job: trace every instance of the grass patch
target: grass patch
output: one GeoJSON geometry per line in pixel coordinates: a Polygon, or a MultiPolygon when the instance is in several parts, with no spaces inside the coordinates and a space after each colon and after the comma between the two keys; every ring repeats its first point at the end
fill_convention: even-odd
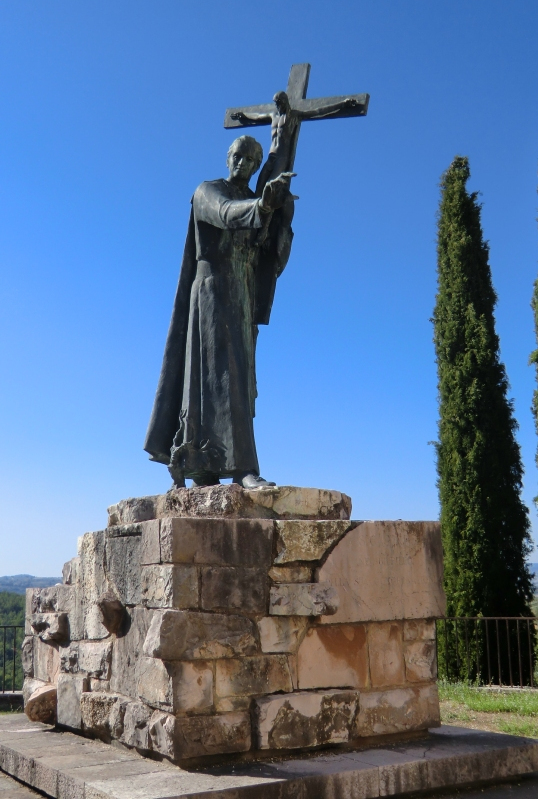
{"type": "Polygon", "coordinates": [[[439,692],[441,703],[441,721],[446,724],[534,738],[538,738],[538,691],[524,690],[499,691],[474,687],[462,683],[452,684],[440,681],[439,692]]]}
{"type": "Polygon", "coordinates": [[[453,684],[439,681],[439,694],[441,700],[453,702],[464,705],[471,710],[489,713],[516,713],[523,716],[538,716],[538,690],[515,690],[507,691],[476,688],[461,683],[453,684]]]}

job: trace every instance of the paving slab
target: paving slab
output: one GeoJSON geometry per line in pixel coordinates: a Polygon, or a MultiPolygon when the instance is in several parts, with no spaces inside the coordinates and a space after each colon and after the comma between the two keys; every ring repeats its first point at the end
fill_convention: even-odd
{"type": "Polygon", "coordinates": [[[255,762],[227,761],[218,766],[181,768],[168,763],[141,757],[136,752],[87,739],[68,732],[60,732],[47,725],[31,722],[20,716],[0,717],[0,770],[55,799],[209,799],[368,799],[464,786],[470,784],[505,780],[538,771],[538,740],[446,726],[432,730],[422,739],[352,751],[338,749],[255,762]]]}

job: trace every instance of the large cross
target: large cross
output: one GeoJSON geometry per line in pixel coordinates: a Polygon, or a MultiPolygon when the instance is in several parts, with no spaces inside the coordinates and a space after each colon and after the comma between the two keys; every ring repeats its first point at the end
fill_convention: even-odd
{"type": "MultiPolygon", "coordinates": [[[[289,172],[293,170],[295,155],[301,122],[313,119],[353,117],[366,115],[369,101],[369,94],[363,94],[339,96],[311,99],[306,99],[310,69],[310,63],[292,65],[286,91],[290,104],[291,109],[296,112],[299,118],[290,152],[289,162],[287,168],[289,172]],[[325,116],[309,117],[309,113],[322,111],[327,106],[344,102],[347,98],[356,101],[356,105],[339,109],[325,116]]],[[[264,125],[271,124],[270,119],[243,122],[232,118],[232,114],[239,112],[246,114],[258,114],[267,115],[274,111],[275,107],[274,103],[226,109],[224,128],[230,128],[249,127],[255,125],[264,125]]]]}

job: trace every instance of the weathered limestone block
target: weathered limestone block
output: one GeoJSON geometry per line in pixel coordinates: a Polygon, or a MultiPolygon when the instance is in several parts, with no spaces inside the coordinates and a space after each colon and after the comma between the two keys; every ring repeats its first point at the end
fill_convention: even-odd
{"type": "Polygon", "coordinates": [[[318,616],[335,614],[338,608],[339,598],[337,591],[328,583],[308,583],[277,584],[271,587],[270,591],[269,614],[274,615],[289,615],[318,616]]]}
{"type": "Polygon", "coordinates": [[[308,619],[303,616],[267,616],[258,621],[258,627],[260,638],[262,652],[267,653],[292,653],[296,651],[307,627],[308,623],[308,619]]]}
{"type": "Polygon", "coordinates": [[[146,703],[154,708],[165,710],[174,714],[195,713],[210,713],[213,707],[213,667],[205,661],[167,662],[154,658],[141,658],[138,671],[138,695],[146,703]]]}
{"type": "Polygon", "coordinates": [[[64,585],[75,585],[77,581],[78,570],[80,567],[80,560],[77,556],[65,563],[62,569],[62,579],[64,585]]]}
{"type": "Polygon", "coordinates": [[[33,650],[34,668],[34,674],[35,678],[44,682],[56,683],[60,670],[60,656],[58,646],[53,642],[43,642],[38,636],[34,636],[33,650]]]}
{"type": "Polygon", "coordinates": [[[240,711],[249,711],[252,701],[252,696],[242,696],[222,697],[214,696],[214,706],[217,713],[224,713],[240,711]]]}
{"type": "Polygon", "coordinates": [[[152,565],[161,563],[160,542],[160,520],[157,519],[140,523],[141,534],[140,565],[152,565]]]}
{"type": "Polygon", "coordinates": [[[312,627],[308,630],[302,642],[297,654],[299,689],[328,688],[363,688],[368,686],[369,669],[366,625],[357,625],[343,625],[312,627]]]}
{"type": "Polygon", "coordinates": [[[21,649],[21,657],[23,673],[26,679],[34,677],[34,636],[31,635],[24,638],[21,649]]]}
{"type": "Polygon", "coordinates": [[[161,559],[163,563],[176,563],[229,566],[256,567],[268,571],[272,562],[272,550],[274,531],[274,523],[266,520],[214,519],[179,518],[175,517],[162,520],[160,526],[160,543],[161,559]]]}
{"type": "Polygon", "coordinates": [[[398,686],[405,682],[405,673],[403,652],[402,627],[401,623],[396,622],[379,624],[370,624],[368,630],[368,637],[370,668],[372,687],[398,686]]]}
{"type": "Polygon", "coordinates": [[[102,621],[102,616],[98,604],[99,598],[111,588],[105,573],[105,531],[100,531],[93,533],[86,533],[78,539],[78,553],[80,558],[79,581],[77,585],[82,595],[83,633],[80,637],[97,640],[108,637],[109,633],[102,621]]]}
{"type": "Polygon", "coordinates": [[[251,727],[249,712],[235,712],[209,716],[179,717],[156,711],[151,718],[149,727],[153,750],[175,761],[203,756],[248,751],[251,745],[251,727]]]}
{"type": "Polygon", "coordinates": [[[138,699],[138,690],[137,686],[138,674],[138,661],[141,656],[144,642],[152,618],[155,611],[138,607],[133,609],[126,609],[126,618],[125,629],[121,635],[117,636],[113,646],[110,685],[113,692],[126,695],[136,700],[138,699]]]}
{"type": "Polygon", "coordinates": [[[166,494],[123,500],[109,508],[109,525],[119,525],[174,516],[209,518],[222,517],[234,518],[303,519],[349,519],[351,511],[351,498],[337,491],[289,486],[283,486],[246,490],[235,484],[191,489],[173,489],[166,494]]]}
{"type": "Polygon", "coordinates": [[[31,625],[34,631],[38,634],[40,639],[45,642],[50,641],[63,642],[69,640],[69,631],[68,616],[66,612],[60,613],[37,613],[32,615],[31,620],[31,625]]]}
{"type": "Polygon", "coordinates": [[[153,710],[141,702],[128,702],[125,707],[123,723],[123,731],[120,737],[120,741],[128,746],[144,750],[151,750],[151,742],[149,728],[149,721],[152,714],[153,710]]]}
{"type": "Polygon", "coordinates": [[[269,577],[276,583],[299,583],[304,582],[308,583],[313,581],[313,567],[310,565],[273,566],[269,571],[269,577]]]}
{"type": "Polygon", "coordinates": [[[290,671],[286,655],[275,654],[255,657],[247,657],[239,659],[227,659],[216,661],[215,690],[218,697],[245,696],[268,694],[279,692],[291,692],[293,688],[290,671]]]}
{"type": "Polygon", "coordinates": [[[110,670],[113,641],[80,641],[71,643],[71,646],[60,649],[62,672],[74,674],[84,672],[87,676],[101,680],[108,680],[110,676],[110,670]]]}
{"type": "Polygon", "coordinates": [[[446,603],[442,583],[443,570],[442,549],[439,524],[435,522],[364,522],[351,530],[338,542],[319,571],[319,580],[335,586],[340,598],[340,605],[336,615],[324,621],[330,623],[434,618],[444,616],[446,603]]]}
{"type": "Polygon", "coordinates": [[[140,551],[141,543],[140,534],[136,535],[125,535],[107,538],[105,548],[105,570],[111,588],[124,605],[135,605],[140,603],[141,597],[140,572],[140,551]]]}
{"type": "Polygon", "coordinates": [[[426,686],[411,688],[399,688],[383,692],[362,693],[360,699],[360,708],[356,723],[354,734],[358,736],[369,736],[390,734],[412,730],[426,729],[440,725],[439,704],[437,686],[433,684],[426,686]]]}
{"type": "Polygon", "coordinates": [[[56,721],[57,690],[56,686],[39,680],[25,680],[23,691],[25,706],[25,713],[30,720],[48,724],[52,724],[56,721]]]}
{"type": "Polygon", "coordinates": [[[87,691],[89,686],[87,676],[80,674],[71,674],[61,673],[58,678],[57,689],[57,720],[59,725],[72,729],[82,729],[81,704],[81,697],[83,692],[87,691]]]}
{"type": "Polygon", "coordinates": [[[190,565],[150,565],[142,567],[141,575],[141,601],[144,606],[156,608],[195,609],[199,607],[199,578],[198,567],[190,565]]]}
{"type": "Polygon", "coordinates": [[[263,749],[283,749],[306,748],[328,744],[345,743],[351,739],[360,695],[353,691],[327,691],[288,694],[256,699],[258,748],[263,749]]]}
{"type": "Polygon", "coordinates": [[[68,614],[68,628],[64,627],[65,623],[63,619],[59,622],[66,641],[69,637],[76,639],[82,636],[82,617],[79,593],[73,585],[57,585],[46,588],[27,589],[26,596],[26,634],[31,634],[33,630],[31,622],[41,615],[45,617],[50,614],[68,614]]]}
{"type": "Polygon", "coordinates": [[[436,661],[436,649],[434,641],[416,641],[406,644],[404,651],[406,679],[410,682],[423,682],[435,680],[437,676],[436,661]]]}
{"type": "Polygon", "coordinates": [[[404,622],[403,635],[404,641],[430,641],[435,640],[436,634],[436,630],[435,621],[431,620],[405,620],[404,622]]]}
{"type": "Polygon", "coordinates": [[[201,568],[201,606],[204,610],[227,611],[240,611],[244,613],[266,613],[268,598],[267,572],[265,569],[229,567],[223,566],[206,566],[201,568]]]}
{"type": "Polygon", "coordinates": [[[119,739],[123,732],[123,722],[126,708],[129,702],[127,698],[117,694],[105,692],[83,692],[80,701],[82,728],[105,740],[112,738],[119,739]]]}
{"type": "Polygon", "coordinates": [[[101,616],[102,623],[109,633],[115,634],[120,633],[125,617],[125,605],[120,601],[112,590],[108,590],[98,598],[97,603],[101,616]]]}
{"type": "Polygon", "coordinates": [[[283,564],[298,561],[317,561],[322,559],[325,554],[352,526],[356,526],[360,522],[352,522],[340,520],[325,521],[309,520],[280,520],[275,522],[277,534],[277,556],[274,564],[283,564]]]}
{"type": "Polygon", "coordinates": [[[169,610],[155,611],[144,644],[144,654],[149,657],[160,658],[164,660],[183,660],[229,658],[254,654],[256,650],[256,641],[254,624],[247,618],[236,615],[169,610]]]}

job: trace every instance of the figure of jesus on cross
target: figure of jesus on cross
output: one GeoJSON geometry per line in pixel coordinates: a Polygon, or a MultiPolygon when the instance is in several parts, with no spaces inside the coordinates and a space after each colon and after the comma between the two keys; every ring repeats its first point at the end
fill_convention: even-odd
{"type": "Polygon", "coordinates": [[[273,104],[227,109],[224,124],[225,128],[271,125],[271,146],[267,160],[258,177],[255,194],[261,198],[266,183],[284,173],[292,172],[301,122],[319,119],[366,115],[369,98],[367,94],[322,98],[305,100],[310,70],[310,64],[298,64],[291,67],[287,91],[279,91],[273,96],[273,104]]]}

